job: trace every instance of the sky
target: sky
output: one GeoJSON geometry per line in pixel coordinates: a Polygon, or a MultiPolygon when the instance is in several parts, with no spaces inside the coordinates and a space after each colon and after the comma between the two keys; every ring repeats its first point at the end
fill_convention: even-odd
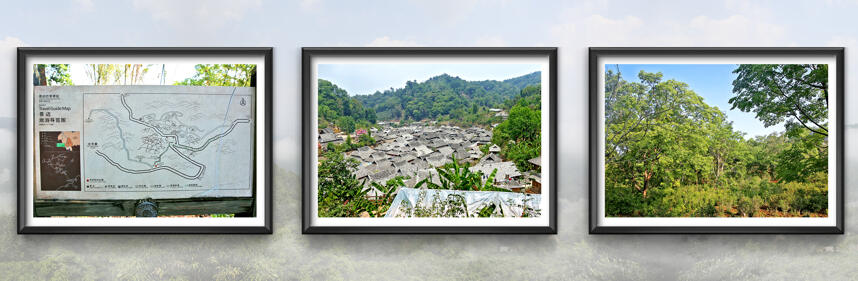
{"type": "MultiPolygon", "coordinates": [[[[701,1],[659,0],[646,1],[628,0],[534,1],[499,0],[385,0],[371,1],[309,0],[282,1],[264,0],[233,1],[229,0],[92,0],[36,1],[6,1],[0,11],[0,100],[16,100],[16,48],[22,46],[45,47],[215,47],[248,46],[274,47],[274,114],[273,131],[275,160],[288,170],[300,171],[301,132],[301,47],[558,47],[558,111],[558,138],[566,143],[559,151],[560,155],[586,155],[587,137],[588,47],[675,47],[838,46],[847,48],[846,62],[850,65],[858,64],[858,56],[850,56],[848,50],[858,49],[858,17],[853,16],[858,7],[858,0],[761,0],[757,1],[725,0],[701,1]]],[[[15,102],[0,102],[0,118],[16,118],[15,102]]],[[[845,113],[846,126],[858,124],[858,115],[845,113]]],[[[858,107],[858,99],[846,98],[844,108],[858,107]]],[[[846,85],[858,84],[858,75],[847,75],[846,85]]],[[[846,86],[846,97],[858,95],[858,88],[846,86]]]]}
{"type": "Polygon", "coordinates": [[[361,95],[372,94],[376,91],[382,91],[392,88],[403,88],[407,81],[413,81],[422,82],[439,75],[446,74],[469,81],[496,80],[500,81],[525,75],[540,70],[542,65],[534,64],[487,64],[476,63],[472,64],[319,64],[318,69],[319,78],[330,81],[346,91],[351,95],[361,95]]]}
{"type": "MultiPolygon", "coordinates": [[[[771,133],[784,131],[783,123],[766,128],[763,123],[756,118],[754,112],[743,112],[738,109],[732,109],[729,99],[733,96],[732,89],[732,83],[737,75],[731,72],[736,68],[736,64],[649,64],[645,65],[635,64],[620,64],[619,68],[624,78],[629,81],[639,82],[638,73],[642,70],[653,73],[659,72],[663,74],[662,82],[672,79],[687,83],[690,89],[702,97],[707,104],[718,107],[721,111],[726,113],[729,121],[733,122],[733,129],[746,133],[745,138],[751,138],[757,136],[767,135],[771,133]]],[[[606,69],[616,71],[617,65],[606,65],[606,69]]]]}

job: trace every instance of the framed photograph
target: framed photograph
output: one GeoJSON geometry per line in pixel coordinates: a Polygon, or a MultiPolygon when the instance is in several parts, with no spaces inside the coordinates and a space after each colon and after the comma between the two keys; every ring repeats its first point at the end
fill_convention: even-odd
{"type": "Polygon", "coordinates": [[[842,234],[844,230],[843,185],[843,130],[844,48],[589,48],[590,117],[590,234],[679,234],[683,233],[814,234],[842,234]]]}
{"type": "Polygon", "coordinates": [[[18,234],[133,233],[272,233],[271,195],[272,48],[18,48],[18,234]]]}
{"type": "Polygon", "coordinates": [[[557,48],[302,48],[304,154],[302,231],[306,234],[403,233],[425,234],[443,233],[556,234],[555,146],[557,70],[557,48]]]}

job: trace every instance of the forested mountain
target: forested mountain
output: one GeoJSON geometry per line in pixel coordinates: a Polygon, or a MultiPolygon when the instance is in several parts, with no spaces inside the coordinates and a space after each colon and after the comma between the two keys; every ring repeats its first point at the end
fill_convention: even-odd
{"type": "Polygon", "coordinates": [[[336,85],[327,80],[319,79],[318,84],[319,91],[318,100],[319,127],[323,128],[332,123],[336,125],[339,129],[348,132],[352,132],[357,127],[366,127],[376,122],[376,115],[375,110],[363,106],[361,102],[349,96],[346,90],[340,88],[336,85]]]}
{"type": "Polygon", "coordinates": [[[518,77],[508,79],[503,81],[505,83],[510,84],[520,89],[521,89],[527,86],[536,84],[540,84],[541,78],[541,72],[537,71],[529,74],[518,77]]]}
{"type": "Polygon", "coordinates": [[[441,120],[451,120],[478,119],[475,115],[490,108],[504,106],[504,102],[518,96],[522,89],[529,85],[540,84],[541,72],[535,72],[526,75],[501,81],[492,80],[478,81],[467,81],[463,79],[445,74],[433,77],[424,82],[408,81],[403,88],[394,88],[369,95],[359,95],[354,97],[366,107],[374,109],[377,114],[378,120],[422,120],[426,119],[441,120]]]}

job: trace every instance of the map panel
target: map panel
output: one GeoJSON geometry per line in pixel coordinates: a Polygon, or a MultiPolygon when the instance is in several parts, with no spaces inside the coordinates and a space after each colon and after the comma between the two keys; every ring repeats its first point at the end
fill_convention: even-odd
{"type": "MultiPolygon", "coordinates": [[[[78,87],[51,87],[62,88],[59,100],[57,107],[70,107],[70,115],[80,115],[61,126],[71,130],[78,122],[80,163],[78,192],[60,193],[42,179],[39,198],[112,199],[173,198],[240,196],[252,196],[253,177],[254,109],[254,88],[237,87],[151,86],[82,86],[78,87]]],[[[42,158],[49,155],[42,151],[42,158]]]]}
{"type": "Polygon", "coordinates": [[[60,191],[64,190],[73,191],[81,191],[80,158],[80,136],[79,132],[66,132],[44,131],[39,134],[41,144],[39,149],[42,156],[40,161],[42,189],[60,191]]]}

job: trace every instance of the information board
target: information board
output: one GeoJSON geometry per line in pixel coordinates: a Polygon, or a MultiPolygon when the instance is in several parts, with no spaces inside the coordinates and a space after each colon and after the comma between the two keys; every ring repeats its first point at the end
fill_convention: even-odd
{"type": "Polygon", "coordinates": [[[255,87],[142,86],[36,86],[34,113],[36,170],[35,199],[125,200],[150,198],[251,197],[254,184],[255,87]]]}

